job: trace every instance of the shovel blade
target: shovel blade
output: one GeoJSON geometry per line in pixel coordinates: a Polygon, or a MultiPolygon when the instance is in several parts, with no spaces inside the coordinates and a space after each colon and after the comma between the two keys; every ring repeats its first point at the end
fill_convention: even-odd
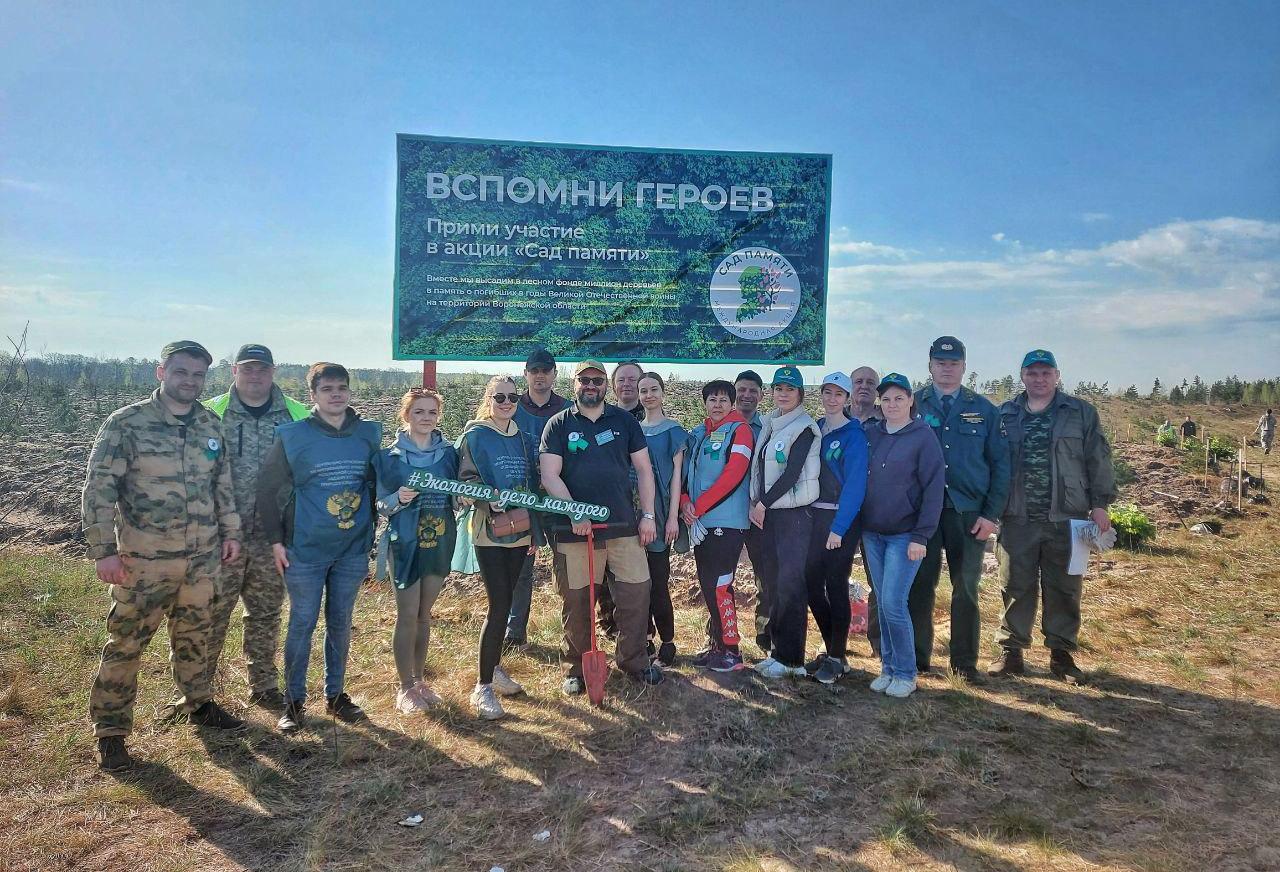
{"type": "Polygon", "coordinates": [[[582,655],[582,661],[583,675],[588,697],[593,705],[601,706],[605,695],[605,686],[608,676],[609,668],[605,652],[600,650],[589,650],[582,655]]]}

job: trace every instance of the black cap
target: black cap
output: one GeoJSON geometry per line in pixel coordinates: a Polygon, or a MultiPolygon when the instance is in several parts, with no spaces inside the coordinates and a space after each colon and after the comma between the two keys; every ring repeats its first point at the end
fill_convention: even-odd
{"type": "Polygon", "coordinates": [[[756,371],[748,369],[739,373],[734,380],[735,385],[738,381],[747,380],[755,382],[758,386],[763,387],[763,381],[761,376],[756,371]]]}
{"type": "Polygon", "coordinates": [[[964,343],[952,336],[943,336],[934,340],[930,348],[929,357],[933,359],[948,360],[965,360],[966,354],[964,343]]]}
{"type": "Polygon", "coordinates": [[[182,353],[204,360],[207,366],[212,366],[213,358],[204,346],[193,340],[178,340],[166,344],[161,351],[161,361],[166,360],[175,354],[182,353]]]}
{"type": "Polygon", "coordinates": [[[269,348],[260,344],[247,344],[240,347],[234,359],[234,364],[240,364],[248,362],[260,362],[270,366],[274,366],[273,355],[269,348]]]}
{"type": "Polygon", "coordinates": [[[556,368],[556,361],[553,355],[545,348],[538,348],[529,355],[525,364],[525,369],[528,370],[535,368],[556,368]]]}

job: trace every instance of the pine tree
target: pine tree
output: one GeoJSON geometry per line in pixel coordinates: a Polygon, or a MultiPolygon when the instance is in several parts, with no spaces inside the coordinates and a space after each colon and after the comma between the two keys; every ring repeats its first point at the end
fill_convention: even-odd
{"type": "Polygon", "coordinates": [[[1176,385],[1170,390],[1169,399],[1171,403],[1179,405],[1184,402],[1185,396],[1182,387],[1176,385]]]}
{"type": "Polygon", "coordinates": [[[1164,398],[1164,392],[1159,378],[1155,378],[1150,396],[1150,399],[1159,400],[1164,398]]]}
{"type": "Polygon", "coordinates": [[[1123,398],[1131,400],[1138,400],[1140,397],[1136,385],[1131,385],[1123,392],[1123,398]]]}

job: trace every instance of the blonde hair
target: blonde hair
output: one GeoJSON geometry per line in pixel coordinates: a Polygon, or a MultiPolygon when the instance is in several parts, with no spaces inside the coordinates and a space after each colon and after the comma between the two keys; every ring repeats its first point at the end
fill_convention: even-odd
{"type": "Polygon", "coordinates": [[[443,412],[443,399],[441,394],[434,389],[422,387],[415,387],[406,392],[401,399],[397,416],[400,423],[400,430],[409,431],[408,416],[414,403],[420,399],[431,398],[435,400],[437,405],[437,410],[442,416],[443,412]]]}
{"type": "Polygon", "coordinates": [[[510,376],[498,375],[490,378],[485,387],[484,393],[479,403],[475,416],[476,420],[493,420],[493,407],[492,396],[498,386],[504,384],[511,384],[513,388],[517,387],[514,378],[510,376]]]}

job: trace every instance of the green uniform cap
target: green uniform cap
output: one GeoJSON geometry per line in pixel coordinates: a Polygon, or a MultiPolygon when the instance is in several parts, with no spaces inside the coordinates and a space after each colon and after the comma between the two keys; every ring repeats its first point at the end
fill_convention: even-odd
{"type": "Polygon", "coordinates": [[[1037,349],[1028,352],[1025,356],[1022,362],[1022,369],[1037,363],[1046,364],[1056,369],[1057,367],[1055,356],[1050,351],[1042,349],[1037,349]]]}
{"type": "Polygon", "coordinates": [[[178,340],[166,344],[161,351],[161,361],[166,360],[173,355],[179,353],[184,353],[194,357],[202,358],[208,366],[213,364],[213,357],[203,345],[193,340],[178,340]]]}
{"type": "Polygon", "coordinates": [[[804,386],[803,378],[796,367],[788,365],[780,368],[775,371],[771,384],[773,386],[784,384],[803,390],[804,386]]]}
{"type": "Polygon", "coordinates": [[[912,385],[910,380],[904,375],[892,371],[884,376],[877,387],[877,394],[882,394],[890,387],[898,387],[904,390],[909,394],[912,393],[912,385]]]}

